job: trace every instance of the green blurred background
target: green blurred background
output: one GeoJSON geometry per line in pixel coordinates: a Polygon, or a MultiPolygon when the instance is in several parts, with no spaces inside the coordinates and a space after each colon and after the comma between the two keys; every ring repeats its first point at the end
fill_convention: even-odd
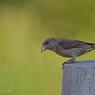
{"type": "MultiPolygon", "coordinates": [[[[40,50],[42,42],[47,38],[50,37],[56,37],[73,39],[77,39],[90,42],[95,42],[95,0],[42,0],[0,0],[0,95],[61,95],[62,73],[61,64],[68,59],[64,58],[63,58],[50,51],[46,51],[45,53],[41,54],[40,50]]],[[[79,57],[78,60],[88,60],[95,59],[95,52],[91,52],[86,55],[79,57]]]]}

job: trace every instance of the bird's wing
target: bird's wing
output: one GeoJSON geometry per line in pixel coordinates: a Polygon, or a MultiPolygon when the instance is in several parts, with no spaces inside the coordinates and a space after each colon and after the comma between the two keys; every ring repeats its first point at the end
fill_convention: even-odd
{"type": "Polygon", "coordinates": [[[90,44],[88,43],[76,40],[60,40],[62,41],[58,42],[58,45],[62,47],[64,49],[79,48],[82,48],[80,47],[90,44]]]}

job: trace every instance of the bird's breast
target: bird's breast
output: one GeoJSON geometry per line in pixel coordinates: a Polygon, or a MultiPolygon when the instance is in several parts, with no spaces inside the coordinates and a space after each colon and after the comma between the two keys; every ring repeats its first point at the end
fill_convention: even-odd
{"type": "Polygon", "coordinates": [[[56,47],[52,49],[52,51],[61,56],[66,57],[72,57],[72,56],[69,51],[59,47],[56,47]]]}

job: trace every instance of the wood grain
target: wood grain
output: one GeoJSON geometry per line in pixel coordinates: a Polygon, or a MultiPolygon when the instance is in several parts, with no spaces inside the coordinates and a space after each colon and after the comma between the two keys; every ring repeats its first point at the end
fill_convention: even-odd
{"type": "Polygon", "coordinates": [[[66,64],[64,65],[63,74],[62,90],[62,95],[95,95],[95,61],[83,61],[79,62],[75,62],[75,64],[66,64]]]}

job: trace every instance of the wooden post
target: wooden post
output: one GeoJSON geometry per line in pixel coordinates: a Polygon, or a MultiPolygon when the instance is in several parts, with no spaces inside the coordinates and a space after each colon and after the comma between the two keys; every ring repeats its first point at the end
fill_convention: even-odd
{"type": "Polygon", "coordinates": [[[62,95],[95,95],[95,60],[91,61],[84,61],[76,62],[73,64],[64,64],[63,70],[63,74],[62,89],[62,95]]]}

